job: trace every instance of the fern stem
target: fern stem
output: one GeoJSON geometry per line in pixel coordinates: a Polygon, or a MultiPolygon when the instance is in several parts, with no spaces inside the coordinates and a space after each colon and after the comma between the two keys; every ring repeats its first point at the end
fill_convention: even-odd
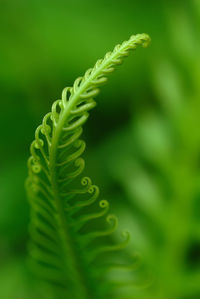
{"type": "Polygon", "coordinates": [[[59,194],[58,183],[58,176],[56,170],[56,164],[57,152],[62,131],[66,122],[70,115],[70,112],[74,109],[80,98],[81,94],[84,94],[91,85],[92,80],[93,81],[101,75],[110,67],[121,62],[119,59],[122,54],[127,55],[127,51],[136,48],[138,44],[142,44],[144,47],[149,41],[149,37],[145,34],[139,34],[132,37],[126,42],[125,42],[120,46],[115,48],[112,54],[107,57],[105,57],[100,66],[95,69],[88,77],[78,88],[74,94],[72,94],[64,110],[61,114],[57,124],[53,132],[52,144],[50,148],[49,167],[50,171],[52,188],[60,220],[60,227],[64,227],[63,238],[63,245],[68,253],[70,260],[70,262],[68,258],[67,264],[71,264],[71,268],[76,278],[73,280],[77,282],[75,288],[79,288],[82,292],[81,298],[90,298],[89,294],[85,288],[84,280],[80,273],[81,272],[76,270],[79,269],[78,262],[77,258],[74,253],[75,251],[72,249],[73,243],[71,239],[66,219],[64,212],[64,206],[59,194]]]}

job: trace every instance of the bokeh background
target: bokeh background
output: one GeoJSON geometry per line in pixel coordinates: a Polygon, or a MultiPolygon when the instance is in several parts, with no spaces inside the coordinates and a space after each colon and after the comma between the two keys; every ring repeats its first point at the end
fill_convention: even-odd
{"type": "Polygon", "coordinates": [[[85,128],[84,136],[87,141],[87,151],[85,155],[87,173],[101,189],[101,196],[110,200],[112,209],[119,217],[120,229],[128,228],[131,232],[132,237],[129,247],[130,251],[140,253],[143,259],[143,266],[154,275],[155,279],[150,289],[133,289],[133,298],[158,299],[200,299],[200,93],[200,0],[153,0],[149,1],[145,0],[56,0],[0,0],[0,87],[1,91],[0,110],[0,126],[1,130],[0,163],[0,288],[1,298],[8,299],[38,298],[37,288],[33,287],[31,275],[26,266],[29,214],[29,207],[24,189],[24,181],[27,175],[26,162],[29,155],[29,145],[33,138],[35,129],[51,106],[52,102],[60,97],[63,87],[72,85],[75,79],[113,47],[133,34],[147,32],[153,40],[149,49],[140,49],[133,53],[120,69],[112,75],[97,100],[98,106],[93,112],[85,128]]]}

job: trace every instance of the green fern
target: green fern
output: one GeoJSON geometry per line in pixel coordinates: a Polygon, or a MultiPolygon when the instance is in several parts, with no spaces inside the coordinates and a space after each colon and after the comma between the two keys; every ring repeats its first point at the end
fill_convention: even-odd
{"type": "Polygon", "coordinates": [[[113,71],[115,66],[121,63],[124,57],[128,55],[129,51],[136,49],[137,45],[147,46],[150,40],[149,36],[145,34],[138,34],[123,43],[115,47],[113,51],[106,54],[104,59],[98,60],[94,67],[86,71],[85,75],[75,80],[73,87],[68,87],[63,90],[61,99],[54,102],[52,106],[52,111],[45,116],[42,123],[35,132],[35,139],[31,145],[31,156],[28,161],[29,175],[27,182],[27,190],[31,205],[31,223],[30,227],[31,237],[30,252],[32,266],[42,280],[48,282],[52,289],[51,291],[55,298],[105,298],[112,293],[113,283],[105,273],[111,265],[102,264],[102,259],[105,263],[109,259],[107,253],[125,248],[129,238],[129,233],[124,233],[125,240],[118,244],[108,241],[105,237],[110,236],[117,226],[117,218],[113,215],[108,215],[106,219],[111,226],[107,228],[99,221],[108,213],[109,203],[105,200],[97,201],[99,193],[98,187],[92,184],[91,180],[87,177],[79,178],[84,168],[84,160],[80,157],[85,149],[85,142],[80,139],[82,132],[82,127],[89,115],[88,111],[95,107],[96,103],[93,98],[99,93],[98,87],[107,81],[107,75],[113,71]],[[101,242],[96,241],[101,236],[101,242]],[[81,183],[82,187],[78,187],[81,183]]]}

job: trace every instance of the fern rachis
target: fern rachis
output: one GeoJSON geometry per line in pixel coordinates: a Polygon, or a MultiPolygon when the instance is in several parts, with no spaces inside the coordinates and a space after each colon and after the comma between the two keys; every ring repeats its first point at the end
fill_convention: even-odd
{"type": "Polygon", "coordinates": [[[107,74],[111,73],[116,65],[120,64],[125,56],[139,45],[147,46],[150,40],[147,34],[139,34],[132,37],[121,45],[117,45],[112,52],[107,53],[103,60],[98,60],[94,67],[86,71],[85,75],[75,80],[73,87],[67,87],[63,91],[61,100],[56,100],[52,106],[52,111],[45,116],[41,125],[37,128],[34,141],[31,146],[31,156],[28,162],[29,168],[29,176],[27,180],[27,188],[32,208],[32,214],[30,227],[32,239],[30,248],[33,264],[42,278],[50,283],[55,298],[75,298],[79,299],[94,298],[104,298],[112,293],[111,284],[103,273],[102,268],[97,265],[102,262],[99,256],[103,253],[119,250],[126,246],[129,237],[125,233],[125,241],[115,245],[103,240],[101,245],[92,241],[98,238],[108,236],[114,231],[117,221],[115,215],[108,215],[106,219],[113,227],[103,230],[95,230],[91,227],[96,223],[108,212],[109,204],[105,199],[99,202],[100,210],[96,211],[97,200],[99,192],[98,187],[92,184],[91,180],[86,177],[81,180],[82,187],[77,187],[80,183],[80,176],[84,167],[84,160],[80,157],[85,149],[85,143],[80,138],[82,131],[82,127],[89,115],[88,111],[95,107],[94,97],[99,93],[98,87],[107,81],[107,74]],[[83,231],[88,222],[92,222],[89,230],[83,231]],[[90,199],[84,197],[90,194],[90,199]]]}

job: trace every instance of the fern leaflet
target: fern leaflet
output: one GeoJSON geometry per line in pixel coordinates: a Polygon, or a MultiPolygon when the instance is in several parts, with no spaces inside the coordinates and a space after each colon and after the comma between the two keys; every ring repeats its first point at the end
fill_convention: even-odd
{"type": "Polygon", "coordinates": [[[110,267],[102,266],[101,253],[105,257],[107,253],[120,250],[126,246],[130,234],[124,233],[125,240],[119,244],[108,243],[105,238],[113,232],[117,225],[117,217],[109,214],[106,218],[111,227],[96,230],[97,222],[108,212],[109,204],[106,200],[97,201],[99,193],[98,187],[92,184],[91,179],[87,177],[79,178],[84,168],[84,161],[81,156],[85,149],[85,142],[80,139],[82,132],[82,127],[89,115],[88,111],[95,107],[94,97],[99,93],[98,87],[107,81],[107,75],[113,71],[116,65],[120,64],[130,51],[136,49],[137,45],[147,46],[150,40],[149,36],[145,34],[138,34],[114,48],[113,52],[108,52],[103,59],[97,61],[94,67],[87,70],[84,76],[75,80],[73,87],[67,87],[63,90],[61,99],[54,102],[51,111],[44,118],[42,124],[36,129],[35,139],[31,145],[31,156],[28,161],[29,175],[27,182],[27,190],[31,205],[31,220],[30,229],[31,235],[30,254],[32,258],[32,265],[42,279],[50,283],[55,298],[75,298],[79,299],[98,298],[105,298],[112,293],[112,282],[106,279],[105,271],[110,267]],[[103,238],[101,243],[96,242],[98,238],[103,238]],[[78,188],[80,181],[82,186],[78,188]]]}

